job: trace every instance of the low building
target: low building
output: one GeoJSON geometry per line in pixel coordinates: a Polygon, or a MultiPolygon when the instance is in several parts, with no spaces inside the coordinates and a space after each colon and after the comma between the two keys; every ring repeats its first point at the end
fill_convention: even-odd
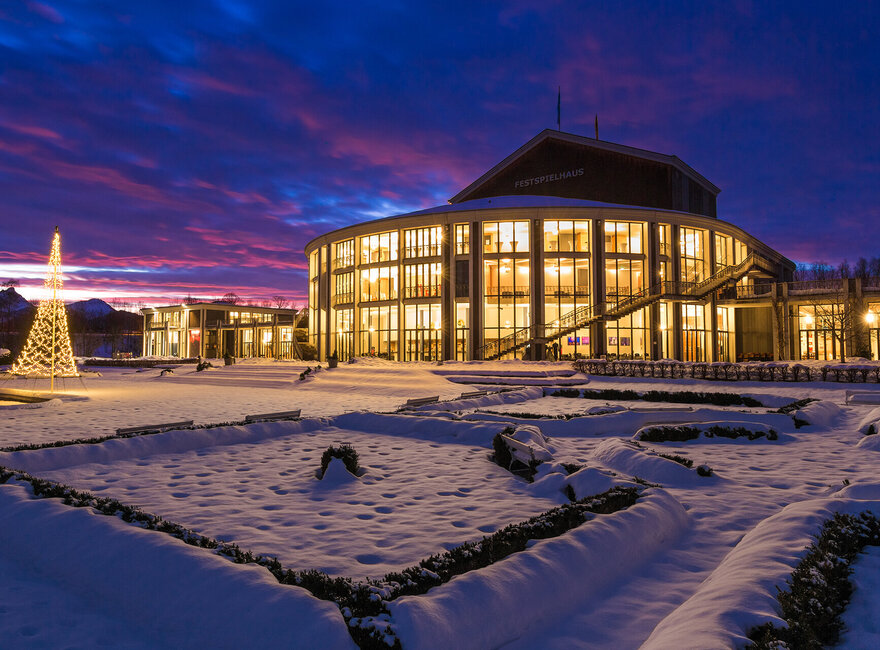
{"type": "Polygon", "coordinates": [[[228,355],[234,357],[256,357],[282,359],[303,358],[294,333],[301,316],[296,310],[212,302],[197,302],[192,304],[183,304],[141,309],[144,320],[143,356],[152,356],[220,358],[228,355]]]}
{"type": "Polygon", "coordinates": [[[749,294],[750,288],[790,281],[795,264],[734,224],[716,218],[717,187],[676,157],[546,129],[450,200],[449,205],[354,225],[319,236],[305,246],[309,267],[309,335],[321,358],[375,355],[400,360],[609,357],[705,361],[782,358],[788,354],[784,340],[773,333],[781,329],[778,309],[764,301],[738,298],[749,294]]]}

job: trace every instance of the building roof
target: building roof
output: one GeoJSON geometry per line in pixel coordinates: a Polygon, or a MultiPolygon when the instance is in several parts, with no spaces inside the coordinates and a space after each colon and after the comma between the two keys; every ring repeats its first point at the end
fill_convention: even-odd
{"type": "Polygon", "coordinates": [[[537,147],[551,140],[555,140],[588,148],[630,156],[639,159],[663,164],[674,168],[713,195],[717,195],[722,190],[676,156],[664,154],[551,129],[545,129],[500,162],[450,199],[450,204],[466,200],[481,188],[537,147]]]}

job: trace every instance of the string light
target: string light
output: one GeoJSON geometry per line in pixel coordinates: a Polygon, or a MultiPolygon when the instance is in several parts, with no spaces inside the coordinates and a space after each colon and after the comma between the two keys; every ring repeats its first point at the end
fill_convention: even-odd
{"type": "Polygon", "coordinates": [[[50,377],[52,381],[50,390],[54,390],[54,377],[75,377],[79,376],[74,359],[68,328],[66,309],[62,300],[63,283],[61,267],[60,234],[56,226],[49,259],[47,276],[44,285],[46,296],[40,302],[35,320],[23,350],[10,371],[14,374],[32,377],[50,377]]]}

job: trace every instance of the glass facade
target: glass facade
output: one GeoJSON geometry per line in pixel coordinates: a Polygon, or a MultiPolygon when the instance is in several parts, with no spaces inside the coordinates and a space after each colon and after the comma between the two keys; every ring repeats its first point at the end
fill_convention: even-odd
{"type": "MultiPolygon", "coordinates": [[[[335,350],[341,359],[354,355],[372,355],[398,360],[474,359],[499,352],[503,358],[569,358],[598,356],[626,359],[676,358],[694,361],[730,361],[736,357],[735,309],[729,304],[710,305],[707,299],[692,302],[682,294],[713,273],[741,262],[749,248],[731,233],[676,224],[675,214],[667,216],[668,222],[654,222],[655,212],[647,211],[645,219],[605,219],[599,210],[553,208],[554,212],[510,210],[508,219],[503,209],[492,209],[492,220],[461,221],[472,213],[439,214],[437,223],[426,225],[401,220],[396,230],[383,223],[381,232],[365,233],[363,229],[309,251],[309,342],[319,348],[322,358],[335,350]],[[541,351],[529,349],[535,340],[542,341],[541,351]],[[471,246],[475,233],[483,242],[471,246]],[[444,249],[445,232],[452,239],[444,249]]],[[[795,329],[804,340],[804,355],[829,355],[835,344],[814,325],[795,329]]],[[[874,347],[880,355],[880,334],[874,347]]]]}

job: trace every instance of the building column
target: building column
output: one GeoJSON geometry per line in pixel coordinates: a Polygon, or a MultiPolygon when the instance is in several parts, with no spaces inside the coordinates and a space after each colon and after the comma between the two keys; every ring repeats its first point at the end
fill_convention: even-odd
{"type": "MultiPolygon", "coordinates": [[[[593,224],[593,250],[592,257],[593,261],[592,268],[593,275],[594,297],[593,307],[596,315],[604,314],[606,297],[605,276],[604,219],[594,219],[593,224]]],[[[600,320],[590,325],[590,335],[591,357],[600,359],[606,352],[606,337],[604,320],[600,320]]]]}
{"type": "Polygon", "coordinates": [[[718,337],[717,308],[717,302],[716,293],[713,291],[710,302],[709,307],[711,311],[710,316],[711,329],[710,340],[710,351],[706,359],[711,362],[717,361],[718,337]]]}
{"type": "Polygon", "coordinates": [[[450,360],[454,358],[455,344],[455,284],[457,280],[455,276],[454,247],[453,237],[454,227],[448,223],[442,226],[441,251],[441,325],[442,329],[441,352],[440,359],[445,360],[450,360]]]}
{"type": "Polygon", "coordinates": [[[470,358],[477,359],[476,352],[483,344],[483,327],[484,323],[483,308],[484,295],[483,284],[483,250],[482,227],[481,222],[472,222],[471,227],[471,237],[470,256],[472,264],[471,273],[471,280],[469,289],[470,297],[470,341],[471,345],[470,358]]]}
{"type": "Polygon", "coordinates": [[[532,220],[530,255],[530,314],[531,334],[533,341],[530,347],[530,360],[545,360],[544,339],[544,325],[546,321],[544,308],[545,304],[545,294],[543,265],[544,255],[544,249],[542,219],[538,218],[532,220]]]}
{"type": "Polygon", "coordinates": [[[672,324],[673,352],[675,360],[683,360],[683,321],[682,316],[681,303],[677,302],[670,302],[669,304],[672,309],[672,324]]]}

